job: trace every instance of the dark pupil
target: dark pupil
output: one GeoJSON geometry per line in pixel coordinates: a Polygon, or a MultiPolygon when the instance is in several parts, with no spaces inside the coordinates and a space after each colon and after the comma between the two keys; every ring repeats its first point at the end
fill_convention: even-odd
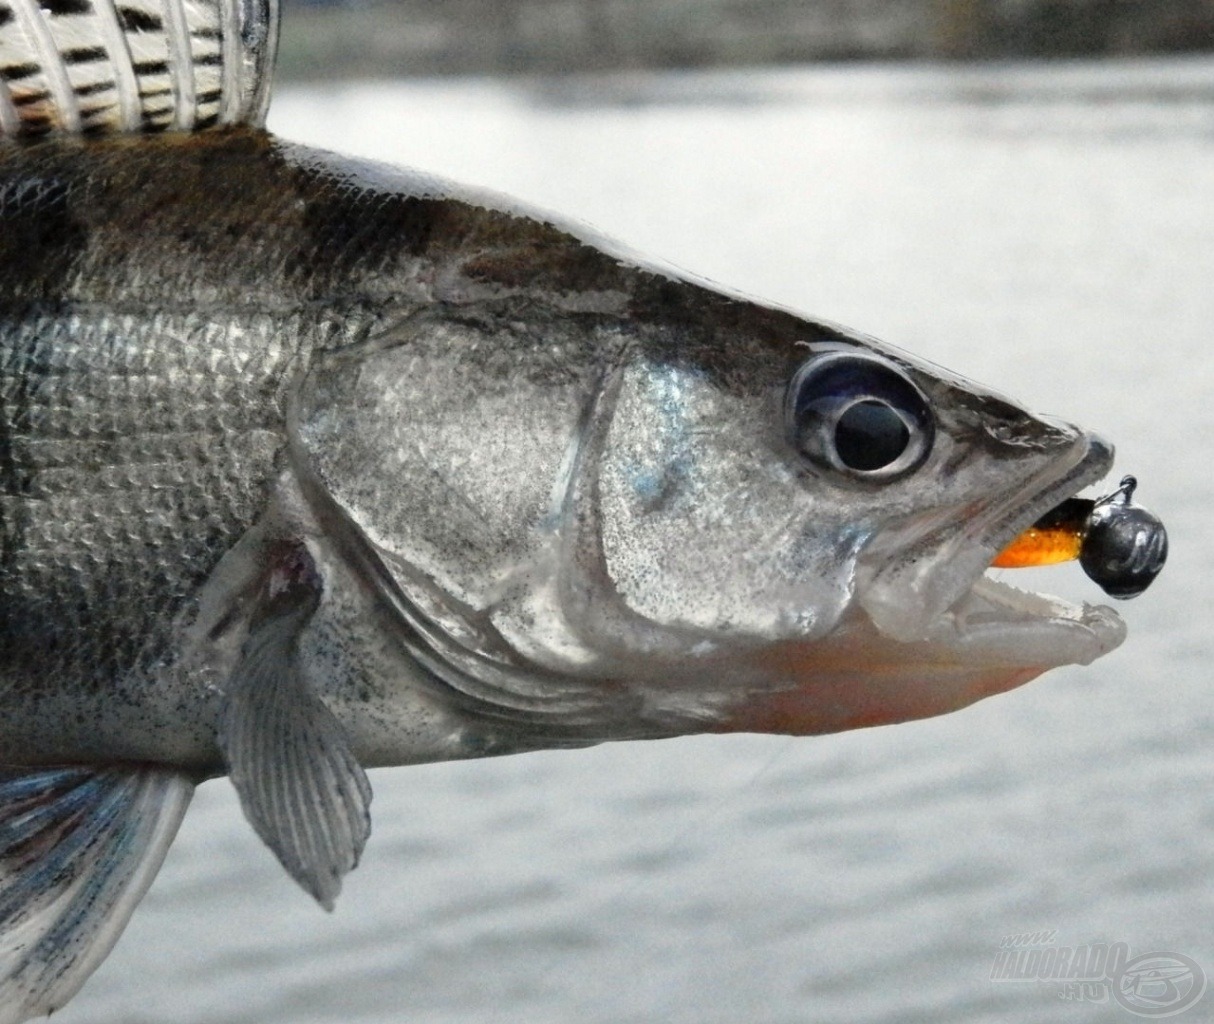
{"type": "Polygon", "coordinates": [[[835,445],[838,458],[848,468],[859,471],[871,471],[883,468],[895,461],[905,450],[910,440],[909,431],[900,416],[887,403],[871,400],[863,400],[850,406],[837,421],[835,431],[835,445]]]}

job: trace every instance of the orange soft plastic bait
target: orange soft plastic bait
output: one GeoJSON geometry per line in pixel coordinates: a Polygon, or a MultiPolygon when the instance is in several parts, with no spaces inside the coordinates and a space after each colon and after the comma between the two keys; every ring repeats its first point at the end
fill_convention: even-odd
{"type": "Polygon", "coordinates": [[[1096,503],[1085,499],[1067,499],[1015,538],[992,562],[994,568],[1020,568],[1050,565],[1078,559],[1081,552],[1089,518],[1096,503]]]}

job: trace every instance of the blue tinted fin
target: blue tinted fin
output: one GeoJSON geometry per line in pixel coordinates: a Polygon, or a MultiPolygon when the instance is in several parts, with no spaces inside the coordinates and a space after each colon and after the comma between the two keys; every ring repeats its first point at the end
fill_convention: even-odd
{"type": "Polygon", "coordinates": [[[260,127],[264,124],[278,33],[278,0],[0,0],[0,144],[54,135],[89,136],[174,130],[191,131],[215,125],[245,124],[260,127]]]}
{"type": "Polygon", "coordinates": [[[310,557],[301,546],[292,546],[280,555],[262,587],[239,663],[229,682],[221,718],[220,744],[247,818],[290,875],[326,909],[332,909],[343,876],[356,866],[370,831],[370,784],[352,752],[340,723],[309,687],[299,659],[298,635],[318,605],[322,586],[310,557]]]}
{"type": "Polygon", "coordinates": [[[66,1003],[110,951],[159,868],[183,816],[194,788],[192,780],[178,773],[154,767],[66,768],[0,768],[0,1024],[12,1024],[49,1013],[66,1003]]]}

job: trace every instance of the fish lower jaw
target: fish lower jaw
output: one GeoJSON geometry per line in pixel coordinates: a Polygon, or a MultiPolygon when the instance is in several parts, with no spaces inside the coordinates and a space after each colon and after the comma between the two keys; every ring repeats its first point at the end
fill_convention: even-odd
{"type": "MultiPolygon", "coordinates": [[[[722,719],[717,731],[750,731],[811,735],[903,722],[954,712],[981,700],[1017,688],[1045,672],[1064,665],[1089,663],[1119,645],[1126,633],[1120,618],[1108,607],[1073,604],[1042,594],[1020,590],[981,575],[951,606],[909,629],[889,630],[863,606],[855,607],[827,639],[775,647],[761,657],[763,666],[788,685],[764,693],[753,690],[722,719]]],[[[894,626],[909,626],[905,618],[894,626]]]]}
{"type": "Polygon", "coordinates": [[[961,653],[996,661],[1047,668],[1070,664],[1087,664],[1118,646],[1126,636],[1126,626],[1114,610],[1104,605],[1075,604],[1050,595],[1023,590],[983,575],[970,590],[931,625],[926,641],[945,644],[961,653]]]}

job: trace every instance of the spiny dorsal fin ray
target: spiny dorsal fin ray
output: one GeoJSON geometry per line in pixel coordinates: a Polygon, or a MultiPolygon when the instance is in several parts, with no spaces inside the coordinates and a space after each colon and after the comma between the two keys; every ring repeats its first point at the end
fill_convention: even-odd
{"type": "Polygon", "coordinates": [[[229,682],[221,715],[219,742],[247,818],[290,875],[326,909],[332,909],[344,875],[356,866],[370,831],[370,785],[336,717],[311,690],[300,661],[298,638],[320,602],[322,586],[311,556],[303,546],[287,542],[270,557],[271,569],[259,588],[241,658],[229,682]]]}
{"type": "Polygon", "coordinates": [[[105,769],[79,768],[0,768],[0,1024],[13,1024],[52,1012],[75,993],[110,950],[157,871],[183,817],[193,790],[193,782],[178,772],[149,766],[105,769]]]}
{"type": "Polygon", "coordinates": [[[263,125],[269,100],[271,72],[277,43],[278,0],[0,0],[0,143],[53,135],[91,135],[171,130],[192,131],[216,125],[263,125]]]}

